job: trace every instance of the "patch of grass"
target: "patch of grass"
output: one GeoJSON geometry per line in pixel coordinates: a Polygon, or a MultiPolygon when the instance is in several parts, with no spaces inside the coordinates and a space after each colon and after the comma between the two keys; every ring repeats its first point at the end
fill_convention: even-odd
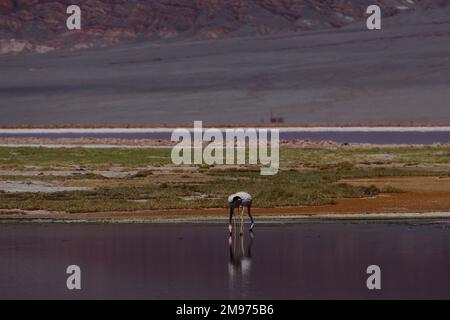
{"type": "MultiPolygon", "coordinates": [[[[171,148],[141,148],[137,149],[115,148],[55,148],[33,147],[0,147],[0,168],[22,168],[26,166],[37,166],[47,169],[64,166],[85,166],[89,168],[96,167],[107,168],[111,166],[135,167],[144,167],[149,165],[160,166],[171,164],[171,148]]],[[[334,167],[349,168],[360,164],[367,165],[375,164],[379,165],[400,164],[450,164],[450,147],[423,146],[425,147],[394,147],[352,148],[294,148],[282,147],[280,151],[280,165],[282,169],[293,166],[299,166],[322,169],[334,167]]],[[[212,167],[205,165],[200,165],[205,170],[212,167]]]]}
{"type": "Polygon", "coordinates": [[[0,201],[2,209],[21,209],[34,210],[38,209],[75,212],[114,211],[127,211],[151,209],[225,207],[227,195],[240,190],[246,190],[255,196],[255,206],[266,207],[306,205],[321,205],[335,203],[336,199],[343,198],[372,196],[380,191],[375,187],[352,186],[344,183],[337,183],[341,177],[336,170],[302,171],[286,171],[270,177],[263,177],[257,172],[245,172],[245,177],[241,176],[243,172],[230,170],[226,176],[220,171],[210,173],[213,175],[219,173],[214,179],[197,182],[164,182],[159,184],[125,185],[102,187],[89,191],[70,191],[51,193],[0,193],[0,201]],[[207,194],[206,198],[184,201],[179,197],[194,197],[199,194],[207,194]],[[136,203],[130,200],[148,200],[149,201],[136,203]]]}
{"type": "Polygon", "coordinates": [[[354,166],[361,164],[369,165],[412,164],[450,164],[450,147],[421,146],[419,147],[382,147],[358,148],[282,148],[280,157],[283,166],[300,165],[313,168],[317,168],[345,163],[349,163],[354,166]]]}
{"type": "Polygon", "coordinates": [[[171,150],[162,148],[143,149],[97,148],[58,148],[32,147],[12,148],[2,147],[0,150],[0,168],[18,168],[26,166],[38,166],[42,167],[57,166],[80,166],[106,168],[114,165],[128,167],[132,166],[135,167],[156,164],[162,165],[171,163],[171,150]]]}

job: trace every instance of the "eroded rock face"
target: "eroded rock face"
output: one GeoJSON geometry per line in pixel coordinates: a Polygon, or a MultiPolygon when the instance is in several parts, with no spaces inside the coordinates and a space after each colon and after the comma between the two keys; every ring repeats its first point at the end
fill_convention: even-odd
{"type": "Polygon", "coordinates": [[[419,7],[430,7],[450,5],[450,0],[271,0],[83,0],[76,1],[28,0],[0,0],[0,53],[16,53],[28,50],[42,53],[61,48],[80,49],[106,46],[137,38],[148,39],[187,37],[198,39],[214,39],[229,36],[273,34],[283,32],[298,32],[304,30],[332,27],[340,27],[363,19],[368,5],[377,4],[382,7],[384,15],[388,16],[413,10],[419,7]],[[66,27],[66,7],[71,4],[78,4],[82,10],[82,31],[68,31],[66,27]]]}

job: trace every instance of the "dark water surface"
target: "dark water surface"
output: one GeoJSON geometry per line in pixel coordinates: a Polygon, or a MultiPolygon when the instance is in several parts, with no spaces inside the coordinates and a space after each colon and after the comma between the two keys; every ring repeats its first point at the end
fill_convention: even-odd
{"type": "Polygon", "coordinates": [[[203,299],[252,299],[357,298],[439,298],[450,299],[450,225],[448,221],[439,223],[361,223],[340,222],[288,224],[262,224],[257,226],[253,239],[247,233],[242,244],[238,235],[230,247],[225,225],[217,224],[0,224],[0,299],[32,298],[57,298],[70,299],[74,298],[203,299]],[[80,291],[69,291],[66,287],[66,267],[73,264],[80,265],[82,274],[80,291]],[[366,268],[373,264],[380,265],[382,274],[380,291],[369,291],[366,287],[366,268]]]}

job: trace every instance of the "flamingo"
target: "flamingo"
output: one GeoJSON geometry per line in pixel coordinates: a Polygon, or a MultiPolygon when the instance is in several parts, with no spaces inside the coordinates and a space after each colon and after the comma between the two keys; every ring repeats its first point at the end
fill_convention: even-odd
{"type": "MultiPolygon", "coordinates": [[[[230,211],[228,228],[231,236],[232,232],[232,218],[234,213],[234,209],[238,209],[242,207],[241,216],[241,223],[243,220],[243,213],[245,208],[247,208],[247,212],[249,217],[251,221],[251,225],[249,229],[252,233],[254,226],[254,221],[251,212],[252,199],[251,195],[246,192],[240,192],[233,194],[228,197],[228,200],[230,211]]],[[[241,230],[240,234],[243,235],[242,223],[241,224],[241,230]]]]}

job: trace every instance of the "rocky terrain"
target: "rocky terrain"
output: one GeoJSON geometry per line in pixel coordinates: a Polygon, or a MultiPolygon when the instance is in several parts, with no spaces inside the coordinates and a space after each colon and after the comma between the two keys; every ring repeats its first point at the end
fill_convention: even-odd
{"type": "Polygon", "coordinates": [[[149,39],[153,40],[170,38],[209,39],[233,36],[264,35],[334,27],[341,27],[364,19],[367,5],[378,4],[382,8],[384,17],[406,12],[449,5],[450,0],[266,0],[91,0],[87,1],[47,0],[0,0],[0,53],[17,53],[27,51],[43,53],[63,48],[80,49],[95,47],[102,47],[135,39],[149,39]],[[82,11],[82,29],[78,31],[69,31],[66,26],[66,7],[72,4],[78,4],[82,11]]]}

